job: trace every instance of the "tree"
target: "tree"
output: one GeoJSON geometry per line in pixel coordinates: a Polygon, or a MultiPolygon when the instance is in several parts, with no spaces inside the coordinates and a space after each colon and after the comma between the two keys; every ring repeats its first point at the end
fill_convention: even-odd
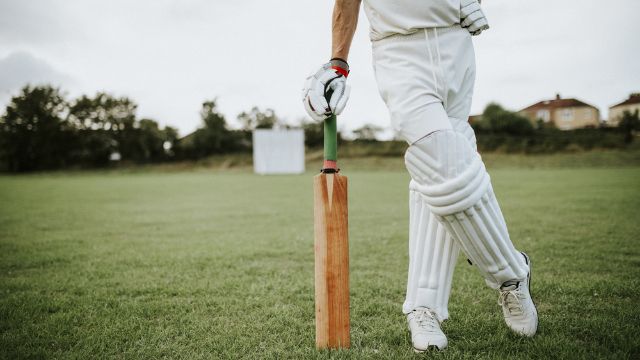
{"type": "Polygon", "coordinates": [[[172,128],[161,129],[157,122],[151,119],[136,120],[137,104],[127,97],[115,97],[106,93],[99,92],[93,98],[83,95],[72,103],[69,113],[69,121],[75,125],[81,135],[81,146],[77,157],[79,162],[86,165],[99,166],[107,164],[112,153],[118,152],[123,160],[139,163],[158,161],[167,159],[170,154],[164,146],[171,148],[177,139],[177,131],[172,128]],[[164,144],[168,141],[169,145],[164,144]]]}
{"type": "Polygon", "coordinates": [[[200,113],[204,126],[179,141],[179,155],[184,158],[197,159],[216,154],[234,151],[242,147],[241,143],[243,136],[228,129],[224,115],[218,112],[216,99],[204,102],[200,113]]]}
{"type": "Polygon", "coordinates": [[[177,138],[177,130],[170,127],[166,127],[162,130],[156,121],[149,119],[141,119],[136,129],[136,138],[137,142],[135,147],[138,151],[135,155],[134,160],[138,162],[152,162],[164,160],[170,158],[171,150],[177,138]]]}
{"type": "Polygon", "coordinates": [[[358,140],[369,141],[377,141],[376,135],[384,129],[379,126],[371,124],[365,124],[365,125],[353,131],[354,134],[358,140]]]}
{"type": "Polygon", "coordinates": [[[224,149],[224,141],[229,132],[224,115],[218,112],[217,108],[216,99],[204,102],[200,114],[205,126],[197,132],[194,141],[196,148],[201,151],[202,157],[216,153],[221,153],[224,149]]]}
{"type": "Polygon", "coordinates": [[[69,117],[72,122],[76,124],[79,129],[94,130],[102,130],[111,131],[115,133],[126,128],[132,128],[135,121],[137,105],[133,101],[126,97],[118,98],[103,92],[99,92],[92,98],[84,95],[74,101],[71,106],[69,117]]]}
{"type": "Polygon", "coordinates": [[[265,129],[270,129],[280,123],[278,118],[275,113],[273,109],[266,109],[265,111],[261,111],[259,108],[254,106],[249,112],[243,112],[239,114],[237,118],[241,125],[244,130],[265,129]]]}
{"type": "Polygon", "coordinates": [[[305,120],[307,119],[302,119],[301,121],[303,132],[304,130],[305,144],[306,146],[313,147],[322,146],[323,142],[324,133],[323,126],[323,122],[309,121],[305,120]]]}
{"type": "Polygon", "coordinates": [[[179,135],[177,129],[169,126],[165,126],[163,133],[164,133],[164,141],[163,143],[164,155],[163,155],[165,159],[170,158],[175,158],[175,150],[177,146],[179,135]]]}
{"type": "Polygon", "coordinates": [[[485,109],[482,115],[482,118],[478,125],[478,129],[496,133],[505,133],[511,135],[530,135],[534,133],[534,128],[530,121],[525,117],[513,112],[506,110],[496,103],[490,103],[485,109]]]}
{"type": "Polygon", "coordinates": [[[71,104],[69,114],[69,121],[76,126],[81,136],[81,148],[78,154],[78,161],[88,165],[99,166],[109,163],[109,156],[114,152],[119,152],[123,160],[138,160],[144,157],[144,150],[140,146],[136,118],[137,105],[131,99],[124,97],[117,98],[106,93],[101,92],[92,97],[84,95],[77,99],[71,104]]]}
{"type": "Polygon", "coordinates": [[[628,111],[624,111],[620,122],[618,127],[620,131],[624,132],[624,139],[625,143],[630,144],[633,140],[634,132],[640,130],[640,118],[638,110],[632,112],[628,111]]]}
{"type": "Polygon", "coordinates": [[[5,113],[0,119],[0,146],[2,159],[9,171],[18,172],[59,168],[66,164],[75,144],[73,127],[65,118],[68,111],[68,105],[59,89],[47,85],[39,86],[28,86],[22,88],[21,93],[11,99],[5,113]]]}

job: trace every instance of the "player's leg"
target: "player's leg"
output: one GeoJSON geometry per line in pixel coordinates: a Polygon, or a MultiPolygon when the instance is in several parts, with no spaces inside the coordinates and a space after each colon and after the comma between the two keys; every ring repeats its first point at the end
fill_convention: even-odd
{"type": "MultiPolygon", "coordinates": [[[[431,309],[440,321],[448,320],[448,302],[452,284],[453,275],[459,251],[459,245],[451,237],[446,229],[434,216],[422,196],[416,189],[416,183],[411,180],[409,196],[410,219],[409,244],[409,270],[406,297],[403,306],[403,312],[408,315],[416,309],[423,308],[431,309]]],[[[474,147],[476,142],[474,133],[468,122],[450,118],[452,129],[464,135],[474,147]]],[[[443,344],[446,338],[438,336],[423,337],[414,338],[414,343],[421,343],[417,347],[426,348],[425,342],[443,344]]]]}
{"type": "MultiPolygon", "coordinates": [[[[466,137],[473,152],[477,151],[473,130],[467,121],[470,109],[475,79],[475,54],[469,35],[463,31],[456,31],[452,28],[439,33],[438,52],[445,53],[440,62],[447,85],[447,94],[444,108],[452,124],[453,129],[466,137]]],[[[499,302],[502,306],[503,314],[507,325],[516,332],[526,335],[533,335],[537,328],[537,313],[529,293],[531,266],[529,258],[525,254],[514,253],[513,246],[510,241],[505,221],[490,184],[487,193],[492,199],[491,203],[494,215],[493,219],[501,230],[503,242],[497,240],[497,244],[503,243],[511,245],[507,254],[511,253],[515,260],[524,262],[528,269],[527,276],[523,279],[513,279],[499,284],[500,293],[499,302]]],[[[483,261],[487,264],[487,259],[479,258],[468,245],[465,250],[471,260],[478,263],[479,270],[484,273],[483,261]]],[[[439,31],[435,28],[434,33],[439,31]]],[[[485,278],[489,277],[485,273],[485,278]]]]}
{"type": "Polygon", "coordinates": [[[463,135],[452,130],[445,129],[433,133],[410,146],[405,156],[406,165],[417,188],[439,221],[459,243],[467,255],[480,271],[488,285],[503,292],[502,302],[508,307],[507,323],[513,330],[526,335],[533,335],[537,326],[537,315],[527,289],[528,283],[529,265],[527,259],[515,249],[510,239],[505,222],[492,189],[489,176],[479,155],[463,135]],[[514,317],[511,322],[510,315],[514,317]]]}
{"type": "Polygon", "coordinates": [[[409,268],[406,297],[403,307],[403,311],[407,316],[409,328],[412,336],[412,343],[416,351],[424,351],[431,345],[443,350],[447,345],[447,338],[437,325],[448,318],[448,300],[451,289],[452,279],[459,251],[459,247],[448,234],[445,229],[430,212],[428,204],[423,199],[421,194],[415,190],[413,180],[410,185],[409,203],[410,211],[409,251],[409,268]],[[425,322],[428,318],[432,323],[425,322]]]}
{"type": "MultiPolygon", "coordinates": [[[[447,305],[451,286],[451,281],[459,248],[446,233],[445,229],[430,212],[428,205],[414,188],[410,185],[410,239],[409,254],[410,260],[406,299],[402,310],[407,316],[413,346],[416,351],[425,351],[430,345],[443,349],[448,341],[440,328],[440,322],[448,317],[447,305]]],[[[417,140],[426,132],[452,126],[447,118],[432,116],[432,108],[442,101],[436,85],[438,79],[434,77],[435,65],[425,55],[427,38],[424,31],[406,36],[396,36],[374,43],[374,67],[380,93],[388,107],[394,130],[409,142],[417,140]]]]}
{"type": "MultiPolygon", "coordinates": [[[[410,256],[409,279],[407,289],[407,296],[403,309],[407,313],[415,307],[425,306],[433,309],[441,320],[448,318],[447,305],[451,283],[439,279],[451,279],[458,251],[452,251],[449,261],[438,258],[443,254],[449,254],[448,249],[452,248],[451,239],[446,230],[433,216],[423,200],[417,193],[413,180],[410,187],[410,256]],[[439,266],[429,266],[424,263],[435,264],[439,266]],[[414,214],[423,214],[419,218],[414,214]],[[425,279],[420,283],[419,278],[425,279]]],[[[446,105],[446,110],[451,128],[465,136],[474,149],[477,149],[475,135],[467,120],[469,115],[475,78],[475,57],[472,47],[461,48],[458,43],[456,51],[461,52],[460,58],[438,58],[442,40],[451,41],[447,33],[438,37],[438,29],[427,29],[424,37],[431,39],[428,45],[436,61],[442,84],[437,94],[446,105]]],[[[434,130],[405,123],[421,123],[428,122],[438,127],[445,121],[438,104],[426,105],[421,118],[414,120],[410,117],[402,117],[404,125],[398,127],[409,133],[408,138],[418,138],[417,132],[425,133],[434,130]]],[[[448,44],[442,44],[444,51],[448,51],[448,44]]],[[[467,36],[453,35],[464,40],[467,36]]],[[[456,31],[455,27],[447,31],[456,31]]],[[[454,43],[461,40],[455,39],[454,43]]]]}
{"type": "Polygon", "coordinates": [[[409,269],[406,298],[402,310],[407,314],[419,307],[427,307],[434,311],[440,321],[446,320],[448,316],[448,302],[453,274],[460,248],[430,211],[428,205],[424,200],[419,192],[415,190],[415,184],[412,180],[410,187],[410,221],[409,244],[409,269]]]}

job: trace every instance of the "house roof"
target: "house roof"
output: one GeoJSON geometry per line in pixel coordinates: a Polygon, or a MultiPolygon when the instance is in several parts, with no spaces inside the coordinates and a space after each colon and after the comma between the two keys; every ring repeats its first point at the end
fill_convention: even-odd
{"type": "Polygon", "coordinates": [[[552,100],[544,100],[534,104],[521,110],[522,111],[527,111],[543,109],[552,109],[572,107],[589,107],[597,109],[595,106],[591,105],[579,100],[572,98],[563,99],[558,96],[552,100]]]}
{"type": "Polygon", "coordinates": [[[628,99],[620,103],[614,105],[609,108],[613,108],[626,105],[640,104],[640,93],[634,93],[630,95],[628,99]]]}

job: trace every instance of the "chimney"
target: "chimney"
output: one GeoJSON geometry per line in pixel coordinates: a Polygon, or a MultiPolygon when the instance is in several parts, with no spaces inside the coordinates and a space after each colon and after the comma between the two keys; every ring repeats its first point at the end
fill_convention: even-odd
{"type": "Polygon", "coordinates": [[[558,92],[556,95],[556,100],[560,100],[561,98],[560,94],[558,92]]]}

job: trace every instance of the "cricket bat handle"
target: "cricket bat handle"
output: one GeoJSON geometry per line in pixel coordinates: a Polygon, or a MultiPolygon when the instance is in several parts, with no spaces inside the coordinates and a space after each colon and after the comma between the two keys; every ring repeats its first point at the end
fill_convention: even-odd
{"type": "Polygon", "coordinates": [[[323,167],[321,171],[324,173],[337,173],[339,170],[337,166],[337,119],[335,114],[333,114],[324,121],[324,160],[323,167]]]}

